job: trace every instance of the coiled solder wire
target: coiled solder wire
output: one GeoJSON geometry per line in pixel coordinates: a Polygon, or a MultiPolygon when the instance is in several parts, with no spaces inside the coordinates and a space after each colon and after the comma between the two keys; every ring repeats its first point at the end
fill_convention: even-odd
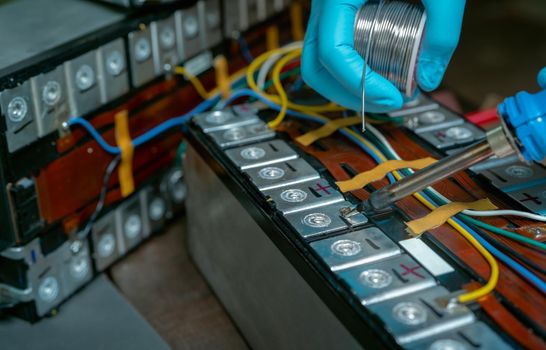
{"type": "MultiPolygon", "coordinates": [[[[409,97],[413,97],[417,86],[415,76],[417,57],[419,50],[426,17],[422,5],[401,1],[377,1],[368,2],[360,8],[355,19],[354,32],[354,47],[364,59],[366,64],[373,70],[390,81],[402,92],[409,97]]],[[[365,68],[363,75],[363,106],[362,110],[364,115],[365,68]]]]}

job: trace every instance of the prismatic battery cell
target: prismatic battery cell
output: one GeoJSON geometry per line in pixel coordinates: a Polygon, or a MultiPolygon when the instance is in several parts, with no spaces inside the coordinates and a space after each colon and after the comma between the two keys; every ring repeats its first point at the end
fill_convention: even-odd
{"type": "Polygon", "coordinates": [[[356,266],[373,262],[400,254],[401,250],[390,238],[377,227],[364,228],[364,229],[339,235],[334,237],[316,241],[311,243],[311,247],[321,256],[332,271],[339,271],[356,266]]]}
{"type": "Polygon", "coordinates": [[[403,254],[398,256],[376,262],[355,267],[340,272],[340,276],[350,287],[353,292],[361,301],[362,305],[369,305],[407,294],[413,293],[436,285],[435,279],[417,262],[407,255],[403,254]]]}
{"type": "Polygon", "coordinates": [[[263,194],[274,203],[275,208],[285,214],[307,210],[332,204],[344,201],[345,199],[341,193],[331,186],[327,180],[321,178],[313,180],[273,189],[263,191],[263,194]]]}

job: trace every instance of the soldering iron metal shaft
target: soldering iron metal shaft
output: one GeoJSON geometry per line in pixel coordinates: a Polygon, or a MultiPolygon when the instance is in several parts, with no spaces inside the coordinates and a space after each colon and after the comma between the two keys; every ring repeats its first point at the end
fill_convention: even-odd
{"type": "Polygon", "coordinates": [[[371,209],[377,211],[386,208],[397,201],[422,190],[450,176],[459,171],[464,170],[492,156],[494,152],[487,140],[483,140],[457,153],[442,159],[428,167],[418,171],[413,174],[402,179],[377,191],[372,193],[366,203],[359,207],[371,209]]]}

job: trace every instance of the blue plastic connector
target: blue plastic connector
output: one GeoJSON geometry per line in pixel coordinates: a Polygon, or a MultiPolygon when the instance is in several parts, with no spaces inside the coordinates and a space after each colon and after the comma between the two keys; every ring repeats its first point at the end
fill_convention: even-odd
{"type": "Polygon", "coordinates": [[[498,113],[505,121],[508,127],[516,135],[512,135],[519,141],[518,146],[521,153],[526,160],[540,162],[546,158],[546,89],[534,94],[523,91],[516,94],[515,96],[507,98],[498,108],[498,113]]]}

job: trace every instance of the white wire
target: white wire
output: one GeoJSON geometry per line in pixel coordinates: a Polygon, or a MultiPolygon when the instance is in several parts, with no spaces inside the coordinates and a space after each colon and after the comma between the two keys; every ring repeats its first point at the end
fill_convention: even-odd
{"type": "MultiPolygon", "coordinates": [[[[497,210],[483,211],[465,210],[461,213],[468,215],[468,216],[479,217],[506,216],[513,216],[522,217],[537,221],[546,222],[546,216],[541,215],[523,211],[511,210],[497,210]]],[[[396,159],[400,160],[402,159],[392,146],[384,136],[381,132],[371,125],[367,125],[367,130],[369,130],[396,159]]],[[[441,194],[438,191],[431,187],[426,188],[443,200],[448,203],[451,201],[441,194]]],[[[409,169],[410,172],[415,172],[411,169],[409,169]]]]}
{"type": "MultiPolygon", "coordinates": [[[[262,65],[258,73],[256,82],[259,89],[263,90],[264,87],[267,80],[267,75],[268,77],[269,72],[275,64],[284,54],[276,54],[270,56],[262,65]]],[[[303,48],[303,41],[296,41],[298,42],[293,42],[282,47],[283,48],[290,49],[303,48]]]]}

